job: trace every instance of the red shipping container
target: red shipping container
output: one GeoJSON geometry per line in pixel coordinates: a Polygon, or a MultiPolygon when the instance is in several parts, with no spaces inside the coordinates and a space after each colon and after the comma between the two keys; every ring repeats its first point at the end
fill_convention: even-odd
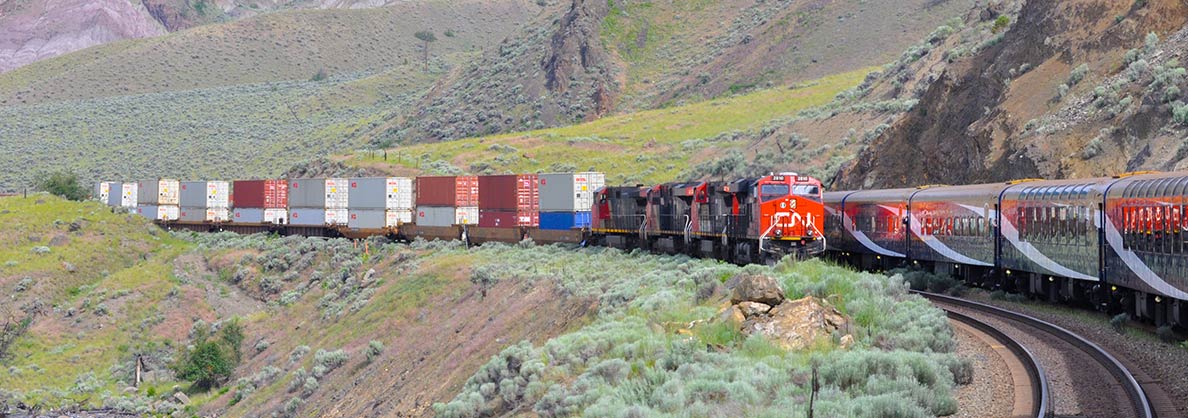
{"type": "Polygon", "coordinates": [[[456,196],[455,207],[471,207],[478,206],[480,202],[480,192],[481,188],[478,176],[458,176],[456,179],[456,196]]]}
{"type": "Polygon", "coordinates": [[[480,210],[478,223],[480,227],[491,228],[538,227],[540,222],[538,211],[493,210],[480,210]]]}
{"type": "Polygon", "coordinates": [[[478,205],[480,210],[500,210],[539,211],[540,197],[539,190],[538,175],[532,174],[522,174],[518,175],[508,175],[486,176],[479,177],[479,188],[482,192],[478,205]]]}
{"type": "Polygon", "coordinates": [[[233,182],[231,197],[231,203],[233,207],[244,208],[286,208],[288,203],[288,182],[284,180],[241,180],[233,182]]]}
{"type": "Polygon", "coordinates": [[[436,176],[432,177],[416,177],[416,206],[436,206],[455,207],[456,183],[456,177],[452,176],[436,176]]]}

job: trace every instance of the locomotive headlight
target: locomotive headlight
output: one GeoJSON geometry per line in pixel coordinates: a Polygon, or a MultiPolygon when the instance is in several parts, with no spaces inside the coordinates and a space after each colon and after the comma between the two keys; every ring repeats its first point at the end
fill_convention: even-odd
{"type": "Polygon", "coordinates": [[[786,202],[780,202],[780,208],[782,209],[786,208],[787,205],[786,202]]]}
{"type": "Polygon", "coordinates": [[[1054,282],[1054,277],[1049,276],[1049,282],[1054,282]]]}
{"type": "Polygon", "coordinates": [[[1157,303],[1161,303],[1162,300],[1160,296],[1156,296],[1154,299],[1155,302],[1157,303]]]}
{"type": "Polygon", "coordinates": [[[1115,286],[1111,286],[1111,290],[1112,292],[1116,292],[1117,291],[1117,287],[1115,286]]]}
{"type": "Polygon", "coordinates": [[[776,229],[775,234],[778,238],[778,236],[782,236],[782,230],[780,229],[776,229]]]}

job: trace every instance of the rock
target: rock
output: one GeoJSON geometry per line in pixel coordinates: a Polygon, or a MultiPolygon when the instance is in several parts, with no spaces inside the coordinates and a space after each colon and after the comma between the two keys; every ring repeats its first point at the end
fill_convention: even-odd
{"type": "Polygon", "coordinates": [[[77,271],[76,267],[72,264],[68,262],[62,262],[63,268],[66,272],[73,273],[77,271]]]}
{"type": "Polygon", "coordinates": [[[69,237],[63,234],[61,235],[57,235],[52,238],[49,242],[49,246],[53,247],[57,247],[65,245],[69,242],[69,237]]]}
{"type": "Polygon", "coordinates": [[[68,231],[71,232],[76,232],[82,229],[82,225],[78,222],[77,221],[75,222],[71,222],[69,225],[68,231]]]}
{"type": "Polygon", "coordinates": [[[746,319],[746,317],[738,306],[734,305],[731,305],[719,312],[718,319],[721,321],[732,323],[740,327],[746,319]]]}
{"type": "Polygon", "coordinates": [[[759,275],[747,275],[739,280],[738,284],[734,288],[731,300],[731,303],[736,304],[745,301],[757,302],[772,306],[776,306],[785,300],[784,291],[775,279],[767,276],[759,275]]]}
{"type": "Polygon", "coordinates": [[[174,393],[173,398],[183,405],[187,405],[190,404],[190,400],[187,395],[186,395],[182,392],[178,392],[174,393]]]}
{"type": "MultiPolygon", "coordinates": [[[[810,296],[796,300],[788,300],[772,308],[767,315],[759,315],[747,318],[742,327],[744,334],[750,335],[757,334],[765,336],[787,350],[798,350],[807,347],[815,340],[822,337],[829,338],[834,331],[845,331],[849,329],[847,318],[821,300],[810,296]]],[[[849,341],[852,345],[852,336],[849,341]]]]}
{"type": "Polygon", "coordinates": [[[29,242],[36,243],[40,242],[42,240],[41,236],[35,235],[29,235],[27,238],[29,242]]]}
{"type": "Polygon", "coordinates": [[[125,388],[124,388],[122,392],[128,394],[132,394],[137,392],[137,388],[130,386],[125,388]]]}
{"type": "Polygon", "coordinates": [[[847,334],[840,338],[839,346],[842,348],[848,348],[854,344],[854,340],[853,335],[847,334]]]}
{"type": "Polygon", "coordinates": [[[766,314],[773,308],[769,305],[757,302],[743,301],[738,304],[738,308],[747,319],[755,316],[766,314]]]}

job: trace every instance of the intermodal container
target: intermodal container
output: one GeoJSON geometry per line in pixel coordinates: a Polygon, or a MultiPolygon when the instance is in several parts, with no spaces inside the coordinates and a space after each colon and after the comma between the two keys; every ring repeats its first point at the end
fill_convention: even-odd
{"type": "Polygon", "coordinates": [[[396,227],[403,224],[412,223],[414,219],[414,209],[388,209],[386,212],[386,226],[391,227],[396,227]]]}
{"type": "Polygon", "coordinates": [[[289,181],[289,207],[337,209],[347,209],[349,201],[349,184],[347,179],[337,178],[330,178],[326,179],[295,179],[289,181]]]}
{"type": "Polygon", "coordinates": [[[383,209],[351,209],[349,212],[349,219],[347,225],[353,229],[381,229],[387,226],[387,211],[383,209]]]}
{"type": "Polygon", "coordinates": [[[96,184],[93,193],[91,197],[107,205],[109,201],[111,182],[101,182],[96,184]]]}
{"type": "Polygon", "coordinates": [[[219,208],[193,207],[184,207],[180,207],[179,220],[187,222],[226,222],[230,220],[231,214],[229,209],[225,207],[219,208]]]}
{"type": "Polygon", "coordinates": [[[540,212],[540,229],[545,230],[565,230],[587,228],[591,226],[591,212],[587,211],[581,212],[540,212]]]}
{"type": "Polygon", "coordinates": [[[479,220],[480,212],[478,206],[472,206],[470,207],[457,207],[455,211],[455,224],[460,225],[477,225],[479,220]]]}
{"type": "Polygon", "coordinates": [[[109,191],[105,198],[104,203],[108,205],[108,206],[117,207],[121,206],[123,187],[123,183],[115,182],[108,182],[109,191]]]}
{"type": "Polygon", "coordinates": [[[348,208],[353,209],[413,209],[413,179],[402,177],[376,178],[349,178],[350,186],[348,208]]]}
{"type": "Polygon", "coordinates": [[[499,228],[532,227],[539,226],[540,222],[540,213],[536,211],[494,210],[480,210],[478,226],[488,228],[499,228]]]}
{"type": "Polygon", "coordinates": [[[481,193],[478,207],[483,210],[539,211],[540,197],[538,178],[537,174],[521,174],[517,175],[506,175],[484,176],[479,177],[478,186],[481,193]]]}
{"type": "Polygon", "coordinates": [[[448,206],[418,206],[416,210],[416,225],[421,226],[439,227],[442,226],[450,226],[455,224],[456,216],[456,209],[448,206]]]}
{"type": "Polygon", "coordinates": [[[147,218],[155,220],[161,220],[165,221],[172,220],[178,220],[180,211],[177,206],[169,205],[139,205],[136,208],[138,214],[147,218]]]}
{"type": "Polygon", "coordinates": [[[231,206],[238,208],[262,208],[283,209],[288,206],[288,182],[284,180],[241,180],[233,182],[231,194],[231,206]]]}
{"type": "Polygon", "coordinates": [[[543,174],[539,175],[540,181],[540,210],[548,212],[572,212],[589,211],[593,204],[593,195],[595,191],[605,185],[605,174],[596,172],[582,172],[580,173],[565,173],[543,174]]]}
{"type": "Polygon", "coordinates": [[[306,208],[294,207],[289,210],[288,224],[292,225],[305,226],[322,226],[326,224],[327,211],[322,208],[306,208]]]}
{"type": "Polygon", "coordinates": [[[230,206],[230,183],[225,181],[189,181],[185,182],[180,182],[180,206],[188,207],[226,208],[230,206]]]}
{"type": "Polygon", "coordinates": [[[261,208],[237,207],[232,210],[231,222],[236,223],[246,223],[257,224],[264,223],[264,213],[265,209],[261,208]]]}
{"type": "Polygon", "coordinates": [[[430,176],[430,177],[416,177],[416,206],[423,206],[477,207],[479,203],[480,190],[477,176],[430,176]]]}
{"type": "Polygon", "coordinates": [[[134,183],[123,183],[121,189],[122,189],[121,193],[120,206],[123,207],[132,209],[136,208],[138,201],[138,183],[132,182],[134,183]]]}
{"type": "Polygon", "coordinates": [[[179,205],[179,181],[166,179],[154,180],[142,181],[138,183],[138,204],[165,205],[179,205]]]}

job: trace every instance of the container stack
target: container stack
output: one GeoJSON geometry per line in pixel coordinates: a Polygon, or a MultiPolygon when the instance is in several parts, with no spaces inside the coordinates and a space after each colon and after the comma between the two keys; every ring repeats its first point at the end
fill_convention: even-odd
{"type": "Polygon", "coordinates": [[[478,186],[482,193],[479,200],[479,227],[488,228],[537,227],[540,223],[540,194],[537,174],[521,174],[519,175],[506,175],[482,176],[478,178],[478,186]]]}
{"type": "Polygon", "coordinates": [[[438,227],[456,225],[477,225],[479,218],[479,185],[478,177],[472,176],[432,176],[430,177],[417,177],[415,190],[416,200],[416,225],[421,226],[438,227]]]}
{"type": "Polygon", "coordinates": [[[92,194],[92,198],[96,200],[105,204],[109,204],[109,199],[111,190],[110,188],[112,183],[108,182],[101,182],[96,184],[92,194]]]}
{"type": "Polygon", "coordinates": [[[180,210],[179,219],[184,222],[227,222],[230,218],[230,183],[225,181],[193,181],[180,183],[180,210]]]}
{"type": "Polygon", "coordinates": [[[121,192],[118,206],[130,209],[131,210],[135,210],[138,205],[138,184],[134,182],[130,183],[125,183],[121,184],[121,192]]]}
{"type": "Polygon", "coordinates": [[[289,183],[285,180],[242,180],[232,182],[231,203],[233,208],[232,222],[259,224],[263,223],[278,224],[287,224],[288,216],[287,208],[289,197],[289,183]]]}
{"type": "Polygon", "coordinates": [[[348,211],[349,217],[348,226],[353,229],[373,229],[394,228],[403,223],[411,223],[413,219],[413,178],[393,177],[387,178],[379,177],[377,178],[353,178],[349,180],[348,211]]]}
{"type": "Polygon", "coordinates": [[[137,213],[147,218],[164,221],[179,220],[179,181],[166,179],[142,181],[136,186],[137,213]]]}
{"type": "Polygon", "coordinates": [[[122,201],[123,183],[117,182],[107,182],[108,193],[101,197],[101,201],[105,204],[112,207],[120,207],[122,201]]]}
{"type": "Polygon", "coordinates": [[[591,210],[594,198],[594,192],[605,186],[605,174],[596,172],[583,172],[579,173],[539,174],[540,192],[540,228],[546,230],[566,230],[591,227],[591,210]]]}
{"type": "Polygon", "coordinates": [[[323,226],[348,225],[349,182],[345,178],[329,178],[327,179],[294,179],[289,181],[289,224],[304,226],[323,226]]]}

